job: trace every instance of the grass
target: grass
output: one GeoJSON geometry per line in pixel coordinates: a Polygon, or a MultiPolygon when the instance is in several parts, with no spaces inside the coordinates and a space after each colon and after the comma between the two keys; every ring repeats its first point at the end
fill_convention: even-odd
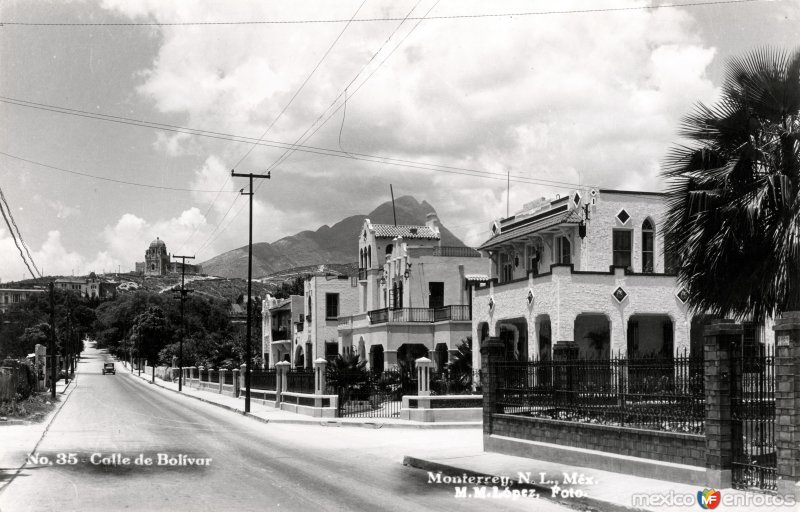
{"type": "Polygon", "coordinates": [[[8,401],[0,402],[0,423],[13,420],[15,424],[21,421],[29,423],[38,423],[44,420],[55,407],[60,398],[57,396],[54,402],[47,392],[34,393],[26,399],[17,401],[8,401]]]}

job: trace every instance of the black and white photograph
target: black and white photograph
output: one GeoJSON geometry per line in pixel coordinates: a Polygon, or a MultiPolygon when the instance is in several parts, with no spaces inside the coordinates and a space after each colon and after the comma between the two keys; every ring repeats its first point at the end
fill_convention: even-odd
{"type": "Polygon", "coordinates": [[[800,508],[800,0],[0,0],[0,512],[77,511],[523,511],[672,512],[691,510],[795,512],[800,508]]]}

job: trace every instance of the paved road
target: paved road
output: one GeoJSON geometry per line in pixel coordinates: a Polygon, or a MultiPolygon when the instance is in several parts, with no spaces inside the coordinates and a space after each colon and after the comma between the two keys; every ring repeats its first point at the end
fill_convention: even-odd
{"type": "MultiPolygon", "coordinates": [[[[37,455],[48,457],[51,463],[30,464],[0,491],[0,511],[50,510],[171,510],[211,511],[288,510],[306,511],[329,510],[390,510],[418,512],[422,510],[570,510],[544,500],[476,500],[454,499],[454,485],[429,484],[426,472],[402,466],[402,456],[413,446],[429,446],[432,451],[450,446],[466,436],[479,436],[477,429],[467,431],[345,428],[278,424],[267,425],[148,384],[127,373],[118,363],[117,375],[101,375],[101,366],[107,355],[89,348],[80,364],[76,386],[37,448],[37,455]],[[158,465],[159,457],[182,461],[184,465],[158,465]],[[128,457],[129,461],[101,460],[95,455],[128,457]],[[135,464],[138,457],[154,459],[152,465],[135,464]],[[196,465],[208,459],[208,465],[196,465]]],[[[25,455],[19,446],[19,459],[25,455]]],[[[0,449],[15,449],[1,444],[0,449]]]]}

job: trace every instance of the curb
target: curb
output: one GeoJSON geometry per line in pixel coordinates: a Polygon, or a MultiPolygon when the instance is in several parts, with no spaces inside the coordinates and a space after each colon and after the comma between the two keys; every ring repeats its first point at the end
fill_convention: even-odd
{"type": "Polygon", "coordinates": [[[151,381],[135,374],[126,367],[131,375],[140,379],[149,384],[153,384],[160,388],[171,392],[231,411],[262,423],[289,424],[331,427],[350,427],[380,429],[385,428],[395,428],[406,429],[410,428],[425,429],[466,429],[481,428],[483,424],[478,422],[468,423],[411,423],[407,424],[370,422],[354,422],[322,419],[317,421],[313,420],[293,419],[276,419],[264,418],[251,413],[246,413],[241,409],[193,395],[187,394],[151,381]]]}
{"type": "MultiPolygon", "coordinates": [[[[65,386],[63,391],[56,393],[63,398],[55,409],[51,413],[49,417],[46,421],[46,425],[35,444],[29,453],[34,453],[48,432],[52,424],[64,406],[74,390],[78,387],[74,384],[70,390],[70,386],[77,381],[78,372],[75,372],[73,377],[65,386]]],[[[0,488],[0,495],[11,485],[16,478],[28,464],[27,458],[3,484],[0,488]]]]}
{"type": "MultiPolygon", "coordinates": [[[[650,512],[646,509],[630,507],[589,497],[585,497],[565,499],[551,497],[551,488],[538,484],[521,484],[512,482],[509,487],[513,489],[531,489],[536,491],[542,499],[579,510],[593,510],[607,512],[650,512]]],[[[484,477],[493,477],[497,475],[461,468],[456,466],[409,456],[404,456],[403,465],[423,470],[461,475],[484,477]]]]}

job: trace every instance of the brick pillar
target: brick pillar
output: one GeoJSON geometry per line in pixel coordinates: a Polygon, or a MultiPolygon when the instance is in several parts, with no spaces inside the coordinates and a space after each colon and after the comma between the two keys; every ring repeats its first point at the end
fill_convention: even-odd
{"type": "Polygon", "coordinates": [[[432,369],[433,364],[430,359],[423,357],[416,360],[416,365],[418,376],[418,396],[430,396],[430,389],[432,369]]]}
{"type": "Polygon", "coordinates": [[[773,328],[775,332],[775,405],[776,409],[775,428],[775,437],[777,456],[777,490],[779,494],[794,495],[796,499],[800,499],[800,312],[785,312],[777,319],[773,328]]]}
{"type": "Polygon", "coordinates": [[[500,377],[495,370],[494,363],[502,361],[504,352],[504,342],[499,338],[493,336],[482,341],[480,349],[481,357],[481,365],[483,376],[483,430],[484,436],[492,434],[492,414],[498,411],[496,392],[497,385],[500,377]]]}
{"type": "Polygon", "coordinates": [[[240,370],[238,369],[233,369],[232,371],[233,379],[234,397],[239,397],[240,395],[240,370]]]}
{"type": "Polygon", "coordinates": [[[704,334],[705,384],[706,415],[705,421],[706,453],[706,484],[715,488],[731,488],[732,450],[733,431],[734,427],[731,416],[731,385],[736,383],[738,378],[731,360],[735,350],[741,346],[742,336],[742,326],[730,320],[717,320],[705,326],[704,334]]]}
{"type": "Polygon", "coordinates": [[[220,368],[218,374],[219,385],[218,392],[221,395],[223,391],[223,387],[227,371],[228,370],[220,368]]]}
{"type": "Polygon", "coordinates": [[[319,358],[314,361],[315,385],[315,395],[321,395],[325,394],[327,378],[326,380],[326,369],[328,362],[324,358],[319,358]]]}
{"type": "Polygon", "coordinates": [[[282,392],[287,389],[287,374],[292,364],[286,361],[283,361],[276,364],[276,384],[275,407],[280,408],[281,396],[282,392]]]}

